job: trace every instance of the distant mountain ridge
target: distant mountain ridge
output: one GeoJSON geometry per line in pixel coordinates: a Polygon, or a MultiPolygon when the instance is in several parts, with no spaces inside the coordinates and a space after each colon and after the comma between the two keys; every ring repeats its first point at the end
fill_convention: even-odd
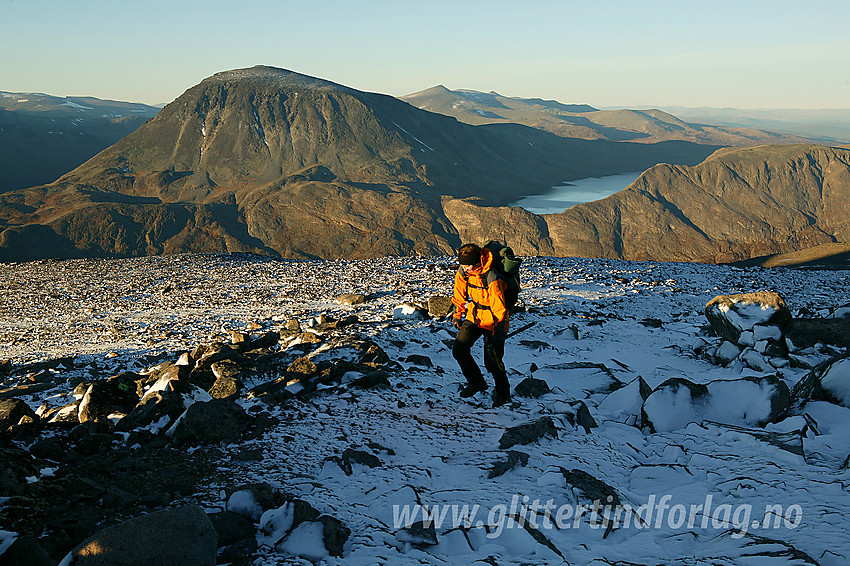
{"type": "Polygon", "coordinates": [[[682,261],[726,262],[846,241],[850,178],[848,150],[807,144],[721,149],[712,145],[678,141],[639,143],[564,138],[537,128],[511,123],[473,126],[381,94],[368,93],[283,69],[262,66],[219,73],[191,88],[138,129],[55,182],[0,195],[0,262],[54,257],[116,257],[194,252],[248,252],[293,258],[361,258],[406,255],[451,254],[462,241],[506,240],[520,254],[682,261]],[[565,179],[649,169],[627,189],[601,201],[579,205],[560,214],[539,216],[504,205],[524,195],[540,193],[565,179]]]}
{"type": "Polygon", "coordinates": [[[485,204],[505,204],[524,194],[543,191],[565,179],[644,169],[658,162],[697,163],[717,148],[689,143],[637,144],[565,139],[540,130],[512,124],[477,127],[419,109],[389,96],[364,92],[286,70],[262,66],[215,74],[185,92],[149,122],[52,184],[0,195],[0,258],[13,259],[64,256],[119,256],[202,251],[245,251],[290,257],[366,257],[449,252],[461,242],[443,213],[441,199],[475,197],[485,204]]]}
{"type": "Polygon", "coordinates": [[[628,109],[600,110],[585,104],[568,104],[552,101],[506,97],[494,92],[484,93],[468,90],[453,91],[440,85],[400,98],[422,109],[454,117],[463,122],[475,125],[497,123],[518,123],[548,131],[559,136],[584,139],[654,143],[674,140],[728,146],[740,146],[783,143],[798,143],[813,141],[799,136],[749,128],[694,124],[686,122],[668,113],[657,109],[637,110],[628,109]]]}
{"type": "Polygon", "coordinates": [[[51,182],[134,130],[159,112],[159,108],[141,104],[97,99],[92,97],[60,97],[37,93],[13,93],[0,91],[0,193],[7,191],[51,182]]]}

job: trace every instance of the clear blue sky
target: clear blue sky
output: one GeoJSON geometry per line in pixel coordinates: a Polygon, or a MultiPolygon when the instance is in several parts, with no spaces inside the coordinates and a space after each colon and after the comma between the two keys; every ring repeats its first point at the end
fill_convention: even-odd
{"type": "Polygon", "coordinates": [[[506,96],[536,97],[601,106],[663,105],[738,107],[850,108],[850,0],[633,0],[553,1],[531,0],[468,0],[407,2],[403,0],[281,0],[150,0],[133,2],[118,0],[0,0],[0,90],[97,97],[151,103],[169,102],[214,72],[262,64],[282,67],[363,90],[399,96],[440,84],[452,89],[494,90],[506,96]]]}

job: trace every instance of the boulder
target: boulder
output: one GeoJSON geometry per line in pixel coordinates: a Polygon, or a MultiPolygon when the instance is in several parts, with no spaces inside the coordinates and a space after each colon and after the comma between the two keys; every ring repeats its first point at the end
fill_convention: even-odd
{"type": "Polygon", "coordinates": [[[105,528],[77,546],[66,559],[76,566],[111,566],[121,564],[178,564],[182,566],[212,566],[216,564],[217,534],[211,522],[202,508],[194,504],[188,504],[177,508],[157,511],[105,528]]]}
{"type": "Polygon", "coordinates": [[[381,460],[374,455],[368,452],[352,449],[350,448],[343,451],[342,455],[336,460],[346,475],[353,475],[353,463],[371,468],[383,466],[381,460]]]}
{"type": "Polygon", "coordinates": [[[506,429],[499,441],[499,446],[502,450],[517,445],[524,445],[539,441],[543,437],[547,436],[558,438],[557,430],[551,417],[547,416],[528,423],[506,429]]]}
{"type": "Polygon", "coordinates": [[[0,432],[4,431],[11,427],[30,422],[34,422],[38,420],[36,413],[22,400],[17,398],[0,399],[0,432]]]}
{"type": "Polygon", "coordinates": [[[156,433],[163,427],[179,418],[185,411],[184,399],[182,394],[168,390],[150,392],[123,418],[116,425],[117,430],[126,432],[137,428],[146,427],[155,423],[162,423],[154,426],[152,432],[156,433]]]}
{"type": "Polygon", "coordinates": [[[105,380],[92,383],[81,400],[79,407],[79,421],[84,422],[104,418],[113,413],[127,414],[135,407],[139,400],[136,390],[136,381],[143,376],[130,372],[125,372],[105,380]]]}
{"type": "Polygon", "coordinates": [[[30,454],[23,450],[18,448],[4,448],[0,447],[0,497],[6,497],[23,494],[27,486],[26,477],[33,476],[37,476],[40,467],[30,454]]]}
{"type": "Polygon", "coordinates": [[[796,318],[791,321],[786,331],[786,339],[790,341],[794,348],[809,348],[818,343],[831,345],[839,347],[850,347],[850,318],[834,318],[816,319],[796,318]]]}
{"type": "Polygon", "coordinates": [[[428,299],[427,306],[428,314],[433,318],[441,319],[447,317],[452,312],[453,306],[451,297],[439,295],[437,296],[433,296],[428,299]]]}
{"type": "Polygon", "coordinates": [[[178,444],[190,444],[223,443],[227,444],[238,441],[245,430],[251,425],[252,419],[238,404],[230,400],[220,399],[214,399],[206,402],[198,402],[191,405],[175,424],[170,433],[174,442],[178,444]]]}
{"type": "Polygon", "coordinates": [[[717,296],[707,303],[705,309],[705,314],[715,332],[720,336],[734,344],[739,344],[742,332],[752,331],[756,325],[777,327],[780,333],[785,329],[791,319],[791,314],[783,298],[778,293],[762,291],[760,292],[717,296]]]}
{"type": "Polygon", "coordinates": [[[0,555],[0,566],[55,566],[56,561],[52,559],[48,553],[39,543],[37,538],[31,535],[25,534],[17,537],[13,543],[0,555]]]}
{"type": "Polygon", "coordinates": [[[351,386],[357,388],[364,389],[387,388],[391,387],[389,379],[389,374],[383,370],[377,370],[366,375],[351,382],[351,386]]]}
{"type": "Polygon", "coordinates": [[[546,381],[541,379],[537,379],[532,377],[527,377],[518,384],[516,385],[515,390],[516,394],[522,397],[533,398],[537,398],[547,394],[551,391],[546,381]]]}
{"type": "Polygon", "coordinates": [[[598,406],[598,410],[609,413],[618,418],[625,417],[628,424],[636,425],[640,415],[643,404],[652,392],[652,390],[642,377],[639,376],[623,387],[608,394],[601,402],[598,406]]]}
{"type": "Polygon", "coordinates": [[[781,420],[790,408],[792,398],[785,381],[774,375],[759,377],[748,377],[732,380],[718,380],[703,384],[697,384],[683,378],[672,378],[659,385],[645,401],[641,411],[643,425],[653,432],[665,432],[680,429],[692,422],[698,423],[707,420],[730,424],[748,426],[761,426],[781,420]]]}
{"type": "Polygon", "coordinates": [[[498,461],[494,463],[488,473],[488,478],[491,479],[503,475],[518,466],[526,466],[528,462],[529,456],[527,453],[511,450],[507,450],[507,459],[498,461]]]}
{"type": "Polygon", "coordinates": [[[411,363],[419,366],[426,367],[433,367],[433,363],[430,357],[424,355],[416,354],[412,354],[407,356],[405,360],[406,363],[411,363]]]}
{"type": "Polygon", "coordinates": [[[816,366],[795,385],[791,391],[793,397],[800,400],[819,400],[850,407],[850,353],[826,361],[816,366]]]}
{"type": "Polygon", "coordinates": [[[334,297],[334,302],[338,304],[346,306],[350,306],[361,305],[366,303],[366,296],[362,294],[352,293],[348,293],[344,294],[341,294],[334,297]]]}
{"type": "Polygon", "coordinates": [[[438,544],[438,540],[436,530],[433,522],[426,523],[421,520],[401,529],[395,533],[395,538],[400,542],[415,546],[429,546],[438,544]]]}
{"type": "Polygon", "coordinates": [[[428,318],[428,310],[417,304],[408,302],[395,306],[393,310],[393,320],[409,320],[413,321],[424,320],[428,318]]]}

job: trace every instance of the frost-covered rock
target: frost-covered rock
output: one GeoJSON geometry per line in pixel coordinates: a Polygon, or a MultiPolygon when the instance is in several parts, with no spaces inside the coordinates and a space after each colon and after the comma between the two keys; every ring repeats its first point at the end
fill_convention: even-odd
{"type": "Polygon", "coordinates": [[[795,398],[803,400],[821,400],[842,405],[850,408],[850,353],[821,363],[799,381],[793,388],[791,393],[795,398]]]}
{"type": "Polygon", "coordinates": [[[136,390],[136,380],[142,377],[128,371],[105,380],[92,383],[80,402],[79,409],[79,417],[80,423],[105,417],[115,412],[127,414],[135,407],[139,400],[136,390]]]}
{"type": "Polygon", "coordinates": [[[704,385],[691,382],[682,378],[671,378],[657,387],[646,400],[642,408],[642,424],[655,432],[665,432],[683,428],[690,423],[697,423],[708,420],[731,424],[751,426],[761,426],[781,419],[790,407],[791,401],[790,391],[784,381],[775,376],[749,377],[733,380],[716,380],[704,385]]]}
{"type": "Polygon", "coordinates": [[[783,298],[775,292],[756,292],[742,294],[717,296],[707,303],[705,310],[705,314],[716,333],[732,343],[741,344],[740,340],[743,332],[752,331],[756,325],[767,326],[775,326],[781,332],[791,319],[791,314],[783,298]]]}
{"type": "Polygon", "coordinates": [[[170,434],[175,443],[180,444],[231,443],[239,440],[243,432],[250,426],[252,419],[239,405],[232,401],[221,399],[215,399],[207,402],[195,403],[189,407],[170,430],[170,434]]]}
{"type": "Polygon", "coordinates": [[[508,428],[499,440],[499,446],[502,450],[517,445],[523,445],[533,443],[547,436],[557,438],[558,436],[556,427],[551,417],[543,417],[532,422],[508,428]]]}
{"type": "Polygon", "coordinates": [[[537,398],[549,393],[550,389],[545,380],[528,377],[515,386],[515,391],[518,396],[530,398],[537,398]]]}
{"type": "Polygon", "coordinates": [[[153,426],[151,432],[158,433],[182,415],[186,409],[183,394],[168,390],[163,390],[146,395],[124,418],[118,422],[116,428],[121,431],[128,431],[136,428],[153,426]]]}
{"type": "Polygon", "coordinates": [[[104,566],[120,564],[178,564],[182,566],[210,566],[216,563],[217,536],[212,524],[202,508],[194,504],[188,504],[177,508],[154,512],[105,528],[81,543],[63,560],[62,564],[72,564],[76,566],[104,566]]]}
{"type": "Polygon", "coordinates": [[[256,529],[254,524],[251,520],[239,514],[228,511],[207,514],[217,534],[219,547],[230,545],[242,540],[255,537],[256,529]]]}
{"type": "Polygon", "coordinates": [[[741,354],[741,348],[728,340],[726,340],[714,351],[714,357],[717,363],[725,366],[729,364],[741,354]]]}
{"type": "Polygon", "coordinates": [[[400,542],[410,546],[428,546],[438,544],[438,537],[433,523],[426,524],[422,521],[418,521],[399,530],[395,534],[395,538],[400,542]]]}
{"type": "Polygon", "coordinates": [[[404,303],[394,307],[393,312],[393,319],[398,320],[424,320],[428,318],[428,311],[418,304],[412,303],[404,303]]]}
{"type": "Polygon", "coordinates": [[[652,390],[642,377],[639,376],[625,386],[607,395],[598,406],[599,411],[611,414],[612,418],[619,420],[626,417],[629,424],[636,424],[637,420],[640,416],[641,407],[652,392],[652,390]]]}

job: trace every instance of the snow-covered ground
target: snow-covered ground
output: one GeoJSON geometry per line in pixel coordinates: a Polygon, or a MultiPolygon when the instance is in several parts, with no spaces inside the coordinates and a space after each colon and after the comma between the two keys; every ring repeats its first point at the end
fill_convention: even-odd
{"type": "MultiPolygon", "coordinates": [[[[316,509],[340,520],[351,531],[341,559],[325,555],[315,523],[303,523],[278,547],[261,531],[257,564],[300,563],[293,555],[348,564],[807,564],[837,565],[850,563],[850,545],[845,518],[850,511],[850,471],[842,468],[850,451],[850,409],[826,402],[810,402],[783,420],[762,428],[723,418],[758,400],[759,392],[735,385],[722,389],[726,405],[693,422],[675,398],[670,401],[671,423],[655,434],[640,428],[640,377],[652,390],[672,377],[705,384],[776,374],[791,387],[808,371],[788,366],[768,373],[716,366],[694,354],[692,347],[707,325],[703,307],[716,295],[763,290],[779,291],[794,314],[802,309],[823,315],[848,302],[848,271],[765,270],[678,263],[639,263],[608,260],[529,258],[523,263],[522,311],[513,316],[512,330],[536,323],[507,342],[505,359],[512,387],[531,376],[546,381],[552,391],[538,398],[514,397],[515,403],[494,410],[486,393],[467,402],[457,397],[463,379],[451,354],[452,327],[445,320],[393,318],[393,307],[451,293],[451,259],[393,258],[355,262],[282,261],[246,256],[189,255],[121,260],[48,261],[0,266],[0,355],[19,363],[75,355],[79,369],[89,360],[103,373],[142,369],[148,360],[220,338],[251,323],[273,330],[295,317],[305,329],[310,319],[323,313],[339,318],[357,314],[359,322],[344,331],[364,335],[382,347],[400,368],[390,372],[390,389],[320,391],[309,398],[268,407],[259,399],[241,399],[242,406],[263,405],[280,423],[256,439],[227,447],[216,478],[193,498],[210,511],[225,509],[225,491],[259,481],[308,501],[316,509]],[[505,429],[550,418],[555,430],[538,441],[499,448],[505,429]],[[436,518],[437,545],[416,544],[424,537],[401,528],[423,518],[423,510],[436,518]],[[370,453],[380,460],[376,468],[354,463],[349,476],[335,460],[349,449],[370,453]],[[341,293],[361,293],[369,297],[364,305],[342,306],[332,299],[341,293]],[[803,428],[801,454],[775,441],[803,428]],[[599,426],[587,428],[576,423],[581,401],[599,426]],[[493,466],[527,454],[527,461],[496,475],[493,466]],[[248,448],[260,449],[262,460],[247,462],[236,456],[248,448]]],[[[48,390],[26,398],[33,409],[56,391],[48,390]]],[[[813,361],[827,360],[828,352],[810,352],[813,361]]]]}

